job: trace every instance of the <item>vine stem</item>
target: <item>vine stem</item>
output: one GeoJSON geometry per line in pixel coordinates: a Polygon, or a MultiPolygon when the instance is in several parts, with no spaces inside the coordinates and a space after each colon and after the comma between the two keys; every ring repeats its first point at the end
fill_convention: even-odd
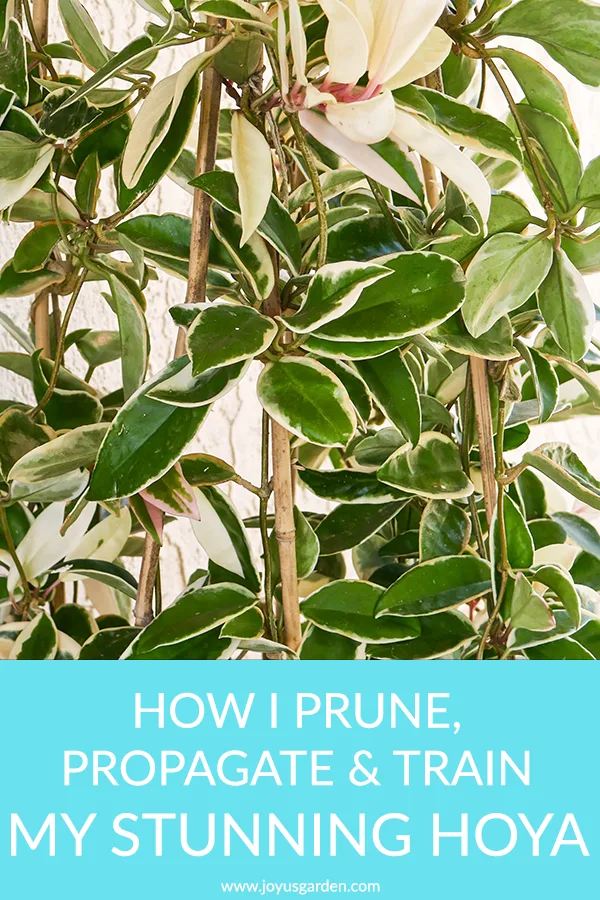
{"type": "Polygon", "coordinates": [[[37,405],[29,414],[33,418],[43,410],[52,397],[58,381],[61,365],[61,361],[63,357],[67,332],[70,320],[82,288],[85,282],[87,272],[84,267],[79,275],[75,287],[64,315],[55,351],[55,358],[53,367],[46,391],[37,405]]]}
{"type": "Polygon", "coordinates": [[[13,561],[18,572],[23,590],[24,608],[28,609],[31,603],[31,594],[26,574],[22,563],[18,555],[10,529],[5,507],[0,505],[0,522],[4,535],[8,551],[13,561]]]}
{"type": "Polygon", "coordinates": [[[327,209],[319,176],[314,157],[305,136],[297,113],[290,113],[288,117],[301,154],[306,163],[314,194],[319,224],[319,249],[317,263],[317,268],[321,268],[327,261],[328,238],[327,209]]]}
{"type": "MultiPolygon", "coordinates": [[[[196,187],[194,194],[191,235],[189,275],[185,303],[205,301],[209,258],[210,216],[210,199],[206,193],[196,187]]],[[[215,169],[221,94],[221,79],[214,66],[210,65],[202,74],[201,101],[196,164],[196,176],[215,169]]],[[[148,532],[146,536],[140,572],[138,591],[134,609],[136,625],[146,626],[153,618],[153,599],[159,563],[160,547],[148,532]]],[[[175,358],[185,355],[185,329],[179,329],[174,354],[175,358]]],[[[214,35],[206,39],[205,50],[213,49],[220,38],[214,35]]],[[[218,21],[210,16],[206,22],[210,25],[216,25],[218,21]]]]}
{"type": "Polygon", "coordinates": [[[473,356],[470,359],[470,370],[473,392],[483,486],[483,495],[487,521],[490,527],[496,505],[497,488],[496,484],[493,427],[487,368],[486,360],[473,356]]]}

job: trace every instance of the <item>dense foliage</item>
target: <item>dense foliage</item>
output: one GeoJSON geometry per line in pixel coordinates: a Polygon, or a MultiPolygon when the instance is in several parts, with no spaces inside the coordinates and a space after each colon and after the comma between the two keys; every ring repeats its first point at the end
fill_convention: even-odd
{"type": "Polygon", "coordinates": [[[0,298],[35,297],[31,334],[0,313],[19,350],[0,354],[0,366],[31,380],[36,407],[2,397],[0,407],[0,659],[225,659],[253,652],[306,659],[383,659],[464,658],[595,659],[600,651],[600,540],[584,508],[600,509],[600,484],[563,442],[520,453],[533,424],[598,413],[600,357],[593,337],[596,309],[581,274],[600,270],[600,156],[584,168],[568,96],[559,80],[534,58],[502,45],[506,35],[531,38],[581,82],[600,87],[600,7],[585,0],[486,0],[482,3],[436,0],[137,0],[150,16],[147,27],[116,52],[107,48],[80,0],[50,2],[50,15],[60,14],[65,40],[50,44],[37,28],[32,0],[0,0],[0,204],[6,222],[32,225],[0,275],[0,298]],[[212,405],[241,382],[254,362],[262,367],[257,389],[262,410],[262,476],[256,486],[241,478],[227,460],[185,450],[209,419],[212,405]],[[160,550],[164,529],[175,516],[187,517],[209,561],[171,606],[161,609],[160,550]],[[188,280],[187,303],[172,308],[174,360],[148,381],[149,340],[144,290],[164,272],[188,280]],[[84,284],[92,281],[115,315],[115,331],[72,330],[69,323],[84,284]],[[194,195],[194,216],[142,214],[138,209],[166,176],[194,195]],[[120,389],[102,396],[91,383],[96,368],[119,358],[123,377],[120,389]],[[239,483],[256,499],[256,516],[243,522],[222,486],[239,483]],[[185,59],[157,83],[152,66],[163,50],[183,47],[185,59]],[[578,512],[554,512],[546,497],[551,481],[579,503],[578,512]],[[507,104],[500,119],[482,109],[490,82],[499,87],[507,104]],[[293,504],[299,488],[333,504],[326,515],[293,504]],[[100,188],[109,172],[116,204],[110,214],[97,215],[100,188]],[[67,368],[64,354],[75,347],[90,368],[84,381],[67,368]],[[530,203],[505,188],[523,171],[537,198],[530,203]],[[251,548],[249,529],[260,530],[260,562],[251,548]],[[138,581],[123,560],[142,557],[138,581]],[[197,154],[185,145],[198,130],[197,154]]]}

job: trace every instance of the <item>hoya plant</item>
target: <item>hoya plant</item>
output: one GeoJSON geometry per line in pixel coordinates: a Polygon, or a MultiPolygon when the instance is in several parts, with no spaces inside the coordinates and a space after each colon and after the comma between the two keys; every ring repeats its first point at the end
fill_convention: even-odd
{"type": "Polygon", "coordinates": [[[600,87],[600,7],[585,0],[275,0],[137,0],[148,15],[146,28],[118,49],[108,48],[80,0],[0,0],[0,201],[5,229],[30,227],[0,274],[0,298],[34,298],[29,333],[0,312],[15,349],[0,354],[0,366],[31,381],[35,406],[2,396],[0,404],[0,657],[12,659],[240,659],[250,651],[272,659],[596,659],[600,651],[600,537],[593,524],[600,484],[566,443],[535,444],[535,425],[598,414],[600,357],[593,333],[597,310],[581,274],[600,270],[600,156],[584,167],[569,99],[559,79],[538,61],[540,47],[583,84],[600,87]],[[187,449],[210,426],[212,406],[257,368],[262,464],[255,484],[241,477],[228,460],[187,449]],[[145,288],[166,274],[187,280],[186,303],[172,307],[173,360],[151,379],[145,288]],[[159,556],[165,531],[177,517],[186,517],[209,562],[205,570],[189,571],[184,593],[163,607],[159,556]],[[71,321],[84,285],[104,298],[114,318],[114,331],[72,328],[71,321]],[[143,205],[166,177],[193,195],[193,214],[145,215],[143,205]],[[105,395],[93,385],[96,368],[120,359],[121,387],[105,395]],[[248,490],[256,513],[243,521],[228,496],[230,482],[248,490]],[[157,81],[153,67],[166,50],[174,62],[167,77],[157,81]],[[528,38],[531,55],[505,46],[513,36],[528,38]],[[485,109],[489,86],[503,101],[485,109]]]}

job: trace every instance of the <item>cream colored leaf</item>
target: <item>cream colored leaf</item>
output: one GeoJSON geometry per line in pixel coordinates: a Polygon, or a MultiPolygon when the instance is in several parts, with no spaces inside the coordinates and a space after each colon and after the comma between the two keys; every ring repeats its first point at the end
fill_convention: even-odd
{"type": "Polygon", "coordinates": [[[7,209],[27,194],[39,180],[50,164],[55,149],[53,144],[37,144],[19,134],[3,131],[0,135],[0,209],[7,209]]]}
{"type": "Polygon", "coordinates": [[[280,84],[281,94],[283,98],[288,97],[290,87],[289,72],[289,68],[287,56],[287,36],[285,15],[283,6],[281,0],[277,0],[278,11],[277,22],[277,43],[279,60],[280,76],[280,84]]]}
{"type": "Polygon", "coordinates": [[[387,188],[396,192],[420,205],[421,202],[413,190],[391,165],[369,146],[351,141],[332,125],[322,116],[309,110],[305,110],[300,113],[300,121],[303,126],[312,136],[339,155],[358,170],[387,188]]]}
{"type": "Polygon", "coordinates": [[[369,42],[360,22],[350,8],[339,0],[320,0],[320,4],[329,20],[325,41],[325,50],[329,63],[329,72],[328,81],[343,84],[355,84],[367,70],[369,55],[369,42]]]}
{"type": "Polygon", "coordinates": [[[242,224],[242,235],[241,246],[245,245],[255,232],[266,212],[271,196],[273,181],[273,170],[271,152],[265,137],[240,111],[232,115],[232,159],[235,178],[238,185],[242,224]]]}
{"type": "Polygon", "coordinates": [[[371,80],[378,84],[384,84],[396,75],[409,61],[424,41],[446,7],[446,0],[375,0],[375,34],[369,58],[369,75],[371,80]]]}
{"type": "Polygon", "coordinates": [[[409,84],[429,74],[441,66],[450,52],[452,45],[452,39],[440,28],[436,26],[429,33],[421,45],[407,62],[384,86],[390,90],[394,90],[409,84]]]}
{"type": "Polygon", "coordinates": [[[135,187],[141,177],[146,165],[166,135],[178,110],[184,92],[198,71],[206,67],[213,56],[223,48],[224,42],[220,42],[216,47],[197,55],[190,60],[177,72],[158,82],[144,101],[133,123],[124,152],[122,164],[122,176],[124,184],[129,188],[135,187]]]}
{"type": "Polygon", "coordinates": [[[244,573],[243,568],[228,531],[210,502],[200,490],[194,488],[194,493],[197,503],[200,516],[200,521],[190,520],[193,533],[210,560],[230,572],[243,577],[244,573]]]}
{"type": "Polygon", "coordinates": [[[307,54],[307,43],[298,0],[289,0],[290,36],[294,69],[294,74],[298,83],[304,86],[308,83],[306,76],[307,54]]]}
{"type": "Polygon", "coordinates": [[[348,139],[359,144],[375,144],[387,138],[394,127],[396,110],[393,96],[390,91],[386,91],[368,100],[351,103],[338,103],[326,106],[325,114],[329,122],[336,128],[348,139]]]}
{"type": "Polygon", "coordinates": [[[397,109],[393,137],[405,143],[438,168],[458,187],[465,193],[476,206],[485,223],[489,216],[491,200],[491,189],[483,173],[473,161],[452,144],[448,138],[431,124],[413,115],[397,109]]]}
{"type": "MultiPolygon", "coordinates": [[[[131,529],[131,515],[128,507],[120,507],[118,515],[108,515],[89,530],[78,543],[66,556],[66,560],[77,559],[88,559],[112,562],[118,557],[129,536],[131,529]]],[[[66,575],[64,580],[70,580],[70,576],[66,575]]],[[[80,576],[72,576],[76,579],[80,576]]]]}

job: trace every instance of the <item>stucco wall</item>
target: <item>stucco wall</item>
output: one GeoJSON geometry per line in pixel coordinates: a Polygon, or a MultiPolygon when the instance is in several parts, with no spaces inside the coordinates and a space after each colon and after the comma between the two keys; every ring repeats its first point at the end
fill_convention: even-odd
{"type": "MultiPolygon", "coordinates": [[[[240,474],[254,481],[259,479],[260,412],[254,391],[255,375],[217,404],[192,447],[232,460],[240,474]]],[[[160,274],[158,282],[151,282],[147,290],[148,314],[152,343],[151,372],[159,370],[171,357],[176,331],[166,310],[184,299],[183,281],[160,274]]],[[[142,31],[147,14],[132,0],[86,0],[86,6],[100,30],[107,45],[116,49],[142,31]]],[[[204,562],[203,553],[193,538],[187,522],[183,521],[169,527],[162,558],[164,583],[166,598],[172,598],[184,584],[184,572],[189,574],[204,562]]],[[[568,88],[582,136],[584,162],[600,153],[600,94],[584,87],[544,57],[544,61],[554,69],[568,88]]],[[[533,444],[552,439],[570,440],[589,467],[599,476],[600,419],[583,418],[565,425],[535,427],[533,444]]],[[[96,287],[91,286],[85,290],[74,315],[71,327],[116,328],[115,318],[96,287]]],[[[187,214],[191,211],[191,197],[166,178],[151,199],[140,211],[152,213],[175,212],[187,214]]],[[[0,223],[0,264],[9,258],[26,230],[25,226],[7,226],[0,223]]],[[[2,369],[0,373],[1,395],[32,399],[29,383],[2,369]]],[[[2,301],[2,310],[22,326],[26,327],[29,302],[23,298],[2,301]]],[[[111,390],[117,383],[119,363],[114,363],[97,370],[92,383],[100,389],[111,390]]],[[[252,497],[240,488],[234,487],[231,495],[243,515],[255,513],[252,497]]],[[[158,59],[159,77],[173,70],[174,62],[171,52],[163,52],[158,59]]],[[[55,0],[51,0],[51,39],[57,39],[60,33],[55,0]]],[[[83,374],[85,369],[76,350],[69,350],[67,360],[76,372],[83,374]]],[[[12,339],[0,328],[0,350],[17,348],[12,339]]],[[[596,296],[600,284],[599,277],[590,278],[590,285],[596,296]]],[[[500,101],[491,90],[487,104],[493,107],[500,101]]],[[[194,51],[185,49],[180,52],[179,63],[194,51]]],[[[542,56],[538,48],[531,44],[527,51],[542,56]]],[[[319,508],[313,497],[309,508],[319,508]]],[[[109,202],[105,208],[113,209],[109,202]]]]}

